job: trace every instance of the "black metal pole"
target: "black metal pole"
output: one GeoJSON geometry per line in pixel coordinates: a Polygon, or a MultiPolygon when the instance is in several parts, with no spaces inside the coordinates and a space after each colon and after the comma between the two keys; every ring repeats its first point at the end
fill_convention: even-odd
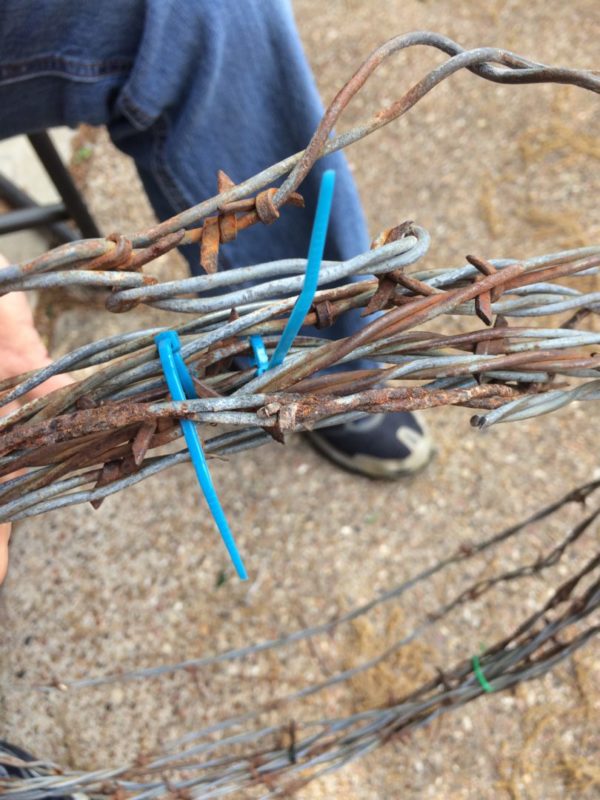
{"type": "Polygon", "coordinates": [[[49,136],[46,132],[28,134],[28,138],[58,191],[70,216],[75,222],[84,238],[97,238],[102,236],[80,194],[49,136]]]}

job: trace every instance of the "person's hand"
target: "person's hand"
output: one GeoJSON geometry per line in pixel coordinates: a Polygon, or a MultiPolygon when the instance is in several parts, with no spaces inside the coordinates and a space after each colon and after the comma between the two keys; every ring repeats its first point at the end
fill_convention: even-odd
{"type": "MultiPolygon", "coordinates": [[[[14,292],[0,297],[0,380],[48,365],[51,361],[46,348],[35,327],[32,314],[25,293],[14,292]]],[[[52,378],[34,389],[24,398],[23,402],[46,394],[71,382],[70,376],[60,375],[52,378]]],[[[0,523],[0,584],[5,577],[8,561],[8,544],[11,528],[10,523],[0,523]]],[[[14,409],[17,404],[0,407],[0,416],[14,409]]],[[[6,261],[0,254],[0,267],[6,265],[6,261]]]]}

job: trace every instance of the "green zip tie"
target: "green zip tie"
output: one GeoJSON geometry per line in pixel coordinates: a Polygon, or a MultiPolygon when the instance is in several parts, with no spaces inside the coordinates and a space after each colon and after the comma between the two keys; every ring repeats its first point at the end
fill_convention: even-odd
{"type": "Polygon", "coordinates": [[[483,690],[487,693],[491,693],[495,691],[491,685],[486,678],[481,667],[480,662],[478,656],[473,656],[472,661],[473,671],[477,679],[483,690]]]}

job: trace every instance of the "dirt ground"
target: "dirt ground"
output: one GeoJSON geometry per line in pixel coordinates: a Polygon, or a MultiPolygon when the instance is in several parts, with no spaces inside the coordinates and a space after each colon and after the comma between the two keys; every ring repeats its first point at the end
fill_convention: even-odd
{"type": "MultiPolygon", "coordinates": [[[[249,588],[236,583],[214,541],[210,521],[201,517],[191,470],[182,466],[107,501],[98,512],[80,506],[16,525],[11,572],[0,596],[0,735],[73,768],[93,768],[123,761],[212,720],[298,688],[336,668],[350,666],[374,655],[406,632],[467,580],[532,558],[558,540],[573,515],[534,530],[526,540],[470,567],[469,575],[457,571],[311,650],[300,646],[269,660],[207,670],[200,686],[187,674],[85,690],[39,692],[37,684],[180,660],[256,641],[329,618],[412,575],[462,542],[476,541],[525,515],[599,473],[597,434],[599,411],[588,405],[481,433],[470,428],[468,411],[438,408],[426,415],[437,444],[437,457],[424,474],[401,484],[380,484],[346,474],[325,463],[298,437],[283,448],[272,445],[211,467],[223,501],[255,580],[249,588]]],[[[595,96],[567,86],[502,87],[462,73],[441,85],[405,117],[348,151],[372,233],[410,218],[432,232],[429,266],[459,265],[468,251],[487,257],[524,257],[599,241],[599,107],[595,96]]],[[[600,644],[597,639],[547,677],[504,694],[485,697],[305,788],[301,799],[380,800],[395,798],[546,800],[599,798],[600,644]]],[[[373,47],[395,34],[420,29],[438,30],[465,46],[498,45],[545,63],[597,69],[600,8],[596,0],[446,3],[441,0],[295,0],[298,26],[326,103],[373,47]]],[[[320,711],[337,715],[373,707],[429,678],[436,664],[452,664],[500,637],[545,600],[570,568],[570,562],[510,589],[501,587],[474,607],[464,608],[430,637],[326,697],[284,710],[287,719],[320,711]]],[[[104,133],[85,134],[92,155],[79,170],[90,205],[104,230],[137,230],[153,219],[129,161],[111,147],[104,133]]],[[[158,312],[138,311],[116,317],[99,310],[93,315],[81,300],[52,297],[40,301],[39,321],[55,355],[79,342],[156,323],[158,312]]],[[[423,49],[402,53],[383,66],[339,122],[341,131],[395,98],[443,56],[423,49]]],[[[181,258],[163,258],[159,274],[184,275],[181,258]]],[[[598,526],[576,556],[600,542],[598,526]]]]}

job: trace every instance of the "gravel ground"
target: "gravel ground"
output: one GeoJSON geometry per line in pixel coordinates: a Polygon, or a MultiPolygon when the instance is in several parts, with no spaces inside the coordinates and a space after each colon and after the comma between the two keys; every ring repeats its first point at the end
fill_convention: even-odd
{"type": "MultiPolygon", "coordinates": [[[[268,658],[154,680],[64,693],[35,691],[34,684],[195,657],[268,637],[325,619],[394,585],[463,542],[477,540],[537,508],[598,473],[596,408],[571,407],[551,416],[477,433],[468,426],[469,412],[442,408],[426,416],[439,448],[434,463],[419,477],[399,484],[380,484],[342,473],[319,458],[301,438],[213,464],[213,475],[254,579],[249,588],[236,582],[200,508],[191,471],[183,466],[107,501],[98,512],[79,507],[18,524],[14,541],[11,572],[0,597],[0,735],[65,764],[87,769],[133,757],[170,737],[304,685],[335,668],[351,666],[378,653],[469,580],[521,563],[556,542],[573,516],[534,530],[526,539],[402,599],[396,606],[309,648],[301,646],[268,658]]],[[[593,96],[568,87],[500,87],[461,73],[437,89],[408,115],[349,152],[373,233],[410,217],[432,231],[431,266],[460,263],[467,251],[488,257],[527,256],[599,240],[600,227],[591,186],[598,186],[598,105],[593,96]]],[[[300,798],[513,798],[600,798],[598,712],[600,708],[600,645],[596,641],[551,675],[506,694],[487,697],[301,791],[300,798]]],[[[497,45],[544,62],[580,67],[596,67],[600,14],[597,2],[466,2],[365,0],[295,0],[298,23],[324,99],[328,101],[369,50],[395,33],[428,28],[450,35],[465,46],[497,45]]],[[[457,614],[428,638],[402,651],[375,671],[307,704],[285,710],[285,719],[370,708],[421,683],[439,666],[476,653],[481,642],[493,642],[545,599],[573,565],[569,562],[511,589],[505,587],[457,614]]],[[[152,220],[130,163],[110,146],[103,133],[82,132],[84,141],[92,140],[93,156],[80,172],[90,204],[105,230],[138,228],[152,220]]],[[[38,320],[56,355],[79,341],[154,323],[157,314],[146,310],[116,317],[90,310],[79,298],[42,298],[38,320]]],[[[340,120],[339,130],[393,99],[441,56],[423,50],[401,54],[383,67],[340,120]]],[[[161,260],[159,274],[184,275],[183,261],[176,255],[161,260]]],[[[589,537],[574,555],[583,557],[589,537]]]]}

